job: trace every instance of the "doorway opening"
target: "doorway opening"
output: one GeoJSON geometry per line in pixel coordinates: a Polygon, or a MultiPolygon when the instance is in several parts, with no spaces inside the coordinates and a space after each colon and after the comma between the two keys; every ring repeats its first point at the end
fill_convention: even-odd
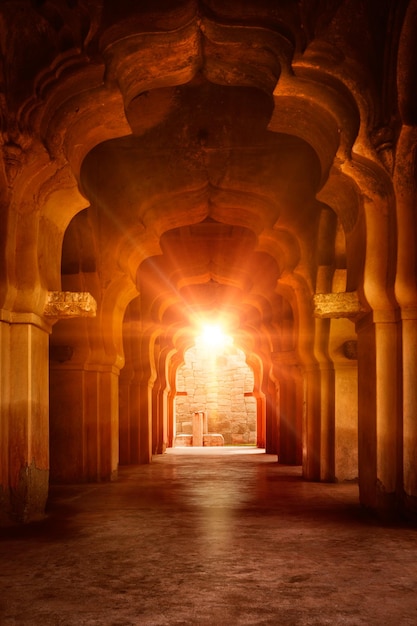
{"type": "Polygon", "coordinates": [[[196,338],[195,345],[184,352],[184,362],[178,369],[176,375],[176,394],[174,412],[175,432],[174,447],[209,446],[238,446],[257,447],[257,403],[254,394],[254,373],[246,362],[245,353],[234,345],[233,338],[222,333],[220,327],[214,326],[205,328],[200,336],[196,338]],[[202,439],[196,434],[201,425],[202,439]]]}

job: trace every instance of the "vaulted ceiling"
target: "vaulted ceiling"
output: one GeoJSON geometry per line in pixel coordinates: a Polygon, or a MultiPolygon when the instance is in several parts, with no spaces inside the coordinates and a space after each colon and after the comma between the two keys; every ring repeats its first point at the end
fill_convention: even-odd
{"type": "Polygon", "coordinates": [[[37,126],[50,155],[67,159],[86,206],[74,216],[65,234],[62,257],[63,288],[69,275],[97,272],[103,289],[120,275],[127,276],[140,298],[143,317],[155,325],[189,325],[195,312],[227,313],[234,329],[274,325],[297,289],[304,289],[307,299],[314,293],[320,266],[344,273],[344,288],[355,289],[362,273],[361,240],[364,230],[357,187],[342,166],[354,151],[364,155],[370,146],[383,157],[395,130],[395,86],[389,80],[393,56],[385,52],[397,48],[398,26],[407,3],[374,0],[232,1],[209,0],[89,1],[40,0],[35,2],[5,2],[4,14],[12,28],[3,37],[9,110],[37,126]]]}

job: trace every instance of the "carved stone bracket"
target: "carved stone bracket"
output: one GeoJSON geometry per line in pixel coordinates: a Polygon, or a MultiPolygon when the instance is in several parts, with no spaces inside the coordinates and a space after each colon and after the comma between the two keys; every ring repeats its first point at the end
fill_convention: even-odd
{"type": "Polygon", "coordinates": [[[317,318],[352,318],[365,311],[360,302],[357,292],[342,292],[338,293],[315,294],[313,298],[314,308],[314,316],[317,318]]]}
{"type": "Polygon", "coordinates": [[[94,317],[96,316],[97,304],[95,300],[89,292],[50,291],[47,300],[44,310],[44,316],[52,318],[94,317]]]}

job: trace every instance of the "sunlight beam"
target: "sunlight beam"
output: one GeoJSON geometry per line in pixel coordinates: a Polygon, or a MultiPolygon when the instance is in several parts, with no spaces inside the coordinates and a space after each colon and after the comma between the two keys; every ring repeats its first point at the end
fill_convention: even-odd
{"type": "Polygon", "coordinates": [[[207,323],[203,325],[201,333],[198,338],[205,347],[215,349],[213,350],[225,349],[230,346],[233,342],[233,338],[225,333],[222,328],[219,324],[211,324],[207,323]]]}

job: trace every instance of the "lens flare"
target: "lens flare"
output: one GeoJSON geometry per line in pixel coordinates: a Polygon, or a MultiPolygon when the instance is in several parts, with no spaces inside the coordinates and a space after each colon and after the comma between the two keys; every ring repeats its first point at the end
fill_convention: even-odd
{"type": "Polygon", "coordinates": [[[226,348],[233,343],[233,339],[229,335],[225,334],[223,330],[219,324],[204,324],[200,337],[203,344],[214,349],[226,348]]]}

